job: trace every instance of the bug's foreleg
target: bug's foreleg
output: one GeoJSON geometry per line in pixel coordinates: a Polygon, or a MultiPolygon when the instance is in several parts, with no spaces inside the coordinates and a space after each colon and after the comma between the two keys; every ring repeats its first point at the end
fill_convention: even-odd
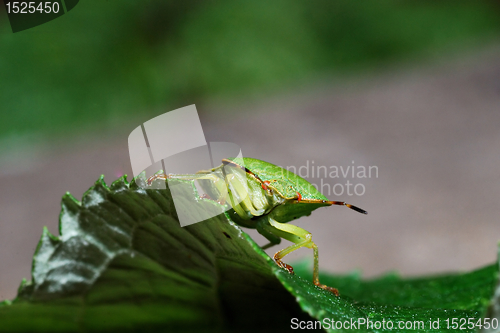
{"type": "Polygon", "coordinates": [[[155,181],[157,180],[161,180],[165,181],[169,179],[191,180],[202,179],[212,179],[211,177],[209,178],[205,178],[209,175],[186,174],[170,174],[160,173],[152,176],[147,179],[147,184],[150,185],[155,181]]]}
{"type": "Polygon", "coordinates": [[[276,253],[274,257],[275,262],[281,267],[286,269],[291,273],[293,273],[293,268],[289,265],[283,262],[282,259],[288,254],[302,247],[310,248],[313,249],[314,257],[313,283],[317,286],[333,293],[337,296],[339,295],[338,290],[320,283],[319,280],[319,255],[317,245],[312,240],[312,234],[309,232],[299,227],[288,224],[280,223],[269,217],[269,226],[273,229],[266,228],[275,235],[286,239],[296,244],[294,244],[276,253]]]}
{"type": "Polygon", "coordinates": [[[207,173],[209,174],[197,174],[196,177],[197,180],[207,180],[211,181],[211,182],[215,188],[217,193],[218,193],[218,198],[215,200],[221,204],[224,204],[228,198],[227,197],[227,190],[225,182],[221,178],[216,175],[212,173],[207,173]]]}
{"type": "Polygon", "coordinates": [[[223,179],[222,179],[215,174],[210,172],[209,170],[205,172],[200,172],[196,174],[157,174],[152,176],[147,180],[147,184],[150,185],[157,180],[163,180],[165,181],[170,179],[189,180],[189,181],[204,180],[210,181],[215,188],[218,195],[218,197],[214,200],[222,204],[224,204],[227,198],[227,192],[226,185],[223,179]]]}

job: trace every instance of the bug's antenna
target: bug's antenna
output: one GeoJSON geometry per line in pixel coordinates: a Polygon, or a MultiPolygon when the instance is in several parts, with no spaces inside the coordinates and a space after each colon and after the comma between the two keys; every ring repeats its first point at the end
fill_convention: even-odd
{"type": "Polygon", "coordinates": [[[366,211],[360,208],[350,204],[345,203],[347,202],[337,201],[327,201],[332,205],[340,205],[345,206],[349,208],[358,212],[366,215],[367,213],[366,211]]]}

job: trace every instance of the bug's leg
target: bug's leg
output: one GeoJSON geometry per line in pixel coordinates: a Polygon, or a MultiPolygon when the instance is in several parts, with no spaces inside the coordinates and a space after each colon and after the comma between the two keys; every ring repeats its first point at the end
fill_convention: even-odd
{"type": "Polygon", "coordinates": [[[165,180],[169,179],[167,175],[163,173],[164,174],[156,174],[150,177],[146,180],[147,185],[151,185],[153,182],[154,181],[158,179],[165,180]]]}
{"type": "Polygon", "coordinates": [[[277,244],[271,241],[267,244],[260,247],[264,250],[265,250],[275,245],[277,245],[277,244]]]}
{"type": "Polygon", "coordinates": [[[319,280],[319,255],[317,245],[312,240],[312,234],[309,232],[299,227],[288,224],[280,223],[269,217],[269,225],[274,229],[273,233],[278,236],[296,243],[278,252],[274,255],[274,259],[279,266],[286,269],[291,273],[293,273],[293,268],[289,265],[281,261],[288,254],[302,247],[304,247],[313,249],[314,257],[313,283],[317,286],[333,293],[337,296],[339,295],[338,290],[320,283],[319,280]]]}
{"type": "Polygon", "coordinates": [[[194,179],[199,180],[210,180],[216,188],[216,192],[218,193],[218,198],[214,201],[216,201],[221,204],[225,204],[227,197],[227,191],[226,186],[223,180],[214,174],[210,173],[206,174],[197,174],[194,179]]]}
{"type": "Polygon", "coordinates": [[[313,283],[323,289],[327,290],[331,292],[337,296],[339,296],[339,294],[338,289],[322,284],[319,281],[319,255],[317,246],[313,241],[312,243],[312,247],[314,254],[314,258],[313,279],[313,283]]]}
{"type": "Polygon", "coordinates": [[[278,236],[269,231],[265,228],[265,223],[267,223],[267,220],[263,219],[259,219],[259,220],[256,225],[256,230],[267,239],[270,243],[260,247],[264,250],[278,244],[280,244],[281,240],[282,239],[278,236]]]}
{"type": "MultiPolygon", "coordinates": [[[[167,174],[164,173],[160,174],[156,174],[152,176],[147,179],[147,184],[150,185],[156,180],[160,180],[177,179],[190,180],[201,179],[205,179],[201,177],[205,176],[207,175],[200,176],[193,174],[167,174]]],[[[210,178],[205,178],[208,179],[212,179],[210,178]]]]}
{"type": "Polygon", "coordinates": [[[226,181],[228,185],[230,193],[229,197],[230,201],[232,207],[237,211],[237,207],[245,212],[245,211],[249,212],[253,216],[260,216],[264,213],[264,209],[257,209],[253,204],[249,194],[249,189],[247,184],[245,184],[246,178],[243,181],[237,177],[233,174],[226,175],[226,181]]]}
{"type": "Polygon", "coordinates": [[[163,180],[173,179],[188,180],[210,180],[214,185],[219,195],[214,201],[224,204],[226,199],[226,195],[227,191],[225,182],[219,177],[208,170],[208,171],[195,174],[159,174],[151,176],[147,181],[147,185],[151,185],[153,181],[158,179],[163,180]]]}

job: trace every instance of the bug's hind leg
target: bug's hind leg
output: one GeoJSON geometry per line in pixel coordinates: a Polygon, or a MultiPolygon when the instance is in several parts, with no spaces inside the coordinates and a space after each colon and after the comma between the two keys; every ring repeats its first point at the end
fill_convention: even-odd
{"type": "Polygon", "coordinates": [[[323,289],[327,290],[331,292],[337,296],[339,296],[339,294],[338,289],[322,284],[319,281],[319,255],[317,246],[313,241],[312,243],[312,247],[314,254],[314,260],[313,279],[313,283],[323,289]]]}
{"type": "Polygon", "coordinates": [[[262,219],[260,219],[256,226],[256,230],[268,240],[269,240],[269,243],[260,247],[264,250],[276,245],[280,244],[281,240],[282,239],[278,236],[277,236],[270,231],[269,232],[265,226],[267,222],[266,220],[262,219]]]}
{"type": "Polygon", "coordinates": [[[338,290],[320,283],[319,280],[319,255],[317,245],[312,240],[312,234],[309,232],[299,227],[288,224],[280,223],[269,217],[269,226],[268,231],[271,232],[277,236],[284,238],[294,243],[296,243],[276,253],[274,257],[275,262],[281,267],[286,269],[293,274],[293,268],[289,265],[283,262],[282,259],[288,254],[302,247],[310,248],[313,249],[314,257],[313,284],[321,288],[327,290],[338,296],[340,296],[338,290]]]}

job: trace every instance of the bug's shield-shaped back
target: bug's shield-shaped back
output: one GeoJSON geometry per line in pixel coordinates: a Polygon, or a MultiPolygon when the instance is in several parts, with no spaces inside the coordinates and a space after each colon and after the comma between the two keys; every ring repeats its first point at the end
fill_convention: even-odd
{"type": "Polygon", "coordinates": [[[165,113],[149,120],[131,132],[128,139],[129,151],[133,173],[138,186],[147,189],[167,189],[166,182],[160,177],[149,185],[147,179],[156,174],[172,174],[167,181],[181,226],[189,225],[206,220],[222,213],[245,198],[235,198],[229,200],[228,186],[225,175],[244,172],[242,169],[226,166],[216,171],[209,170],[220,165],[223,158],[234,157],[243,157],[241,150],[236,144],[224,142],[211,142],[207,144],[198,114],[195,105],[192,105],[165,113]],[[198,192],[202,199],[194,201],[184,196],[186,186],[198,192]],[[200,170],[208,170],[199,174],[195,174],[200,170]]]}

